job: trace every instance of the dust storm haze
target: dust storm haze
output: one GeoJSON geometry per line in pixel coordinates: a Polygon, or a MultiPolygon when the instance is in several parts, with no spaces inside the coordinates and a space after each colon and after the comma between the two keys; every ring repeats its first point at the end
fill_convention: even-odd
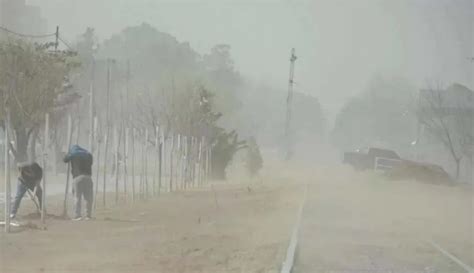
{"type": "Polygon", "coordinates": [[[287,82],[289,48],[296,47],[299,58],[296,73],[297,90],[318,97],[329,112],[334,114],[347,99],[363,89],[374,75],[397,76],[408,78],[417,86],[423,86],[428,81],[458,82],[472,88],[472,64],[468,61],[473,54],[472,35],[473,2],[469,0],[411,0],[393,1],[389,0],[335,1],[320,0],[308,1],[289,0],[285,1],[259,0],[234,1],[192,0],[162,1],[129,0],[79,1],[42,0],[29,2],[42,7],[44,16],[48,18],[50,29],[59,24],[72,40],[88,26],[93,26],[102,40],[129,25],[137,25],[147,21],[161,31],[173,34],[181,41],[188,41],[200,54],[208,51],[213,45],[222,43],[231,45],[237,68],[245,75],[258,82],[263,81],[277,87],[285,87],[287,82]]]}
{"type": "Polygon", "coordinates": [[[0,236],[0,272],[62,272],[277,273],[395,273],[474,272],[474,0],[0,0],[0,177],[1,231],[0,236]]]}

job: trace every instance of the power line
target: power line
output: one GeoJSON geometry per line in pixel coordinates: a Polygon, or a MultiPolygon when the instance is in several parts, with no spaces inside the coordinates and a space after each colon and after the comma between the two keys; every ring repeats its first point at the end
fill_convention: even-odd
{"type": "Polygon", "coordinates": [[[65,39],[60,36],[58,36],[59,41],[61,41],[68,49],[73,51],[74,50],[72,46],[70,46],[70,45],[65,39]]]}
{"type": "Polygon", "coordinates": [[[53,34],[35,35],[25,34],[19,33],[4,27],[0,26],[0,30],[1,30],[8,33],[18,36],[26,38],[45,38],[55,36],[54,32],[53,34]]]}

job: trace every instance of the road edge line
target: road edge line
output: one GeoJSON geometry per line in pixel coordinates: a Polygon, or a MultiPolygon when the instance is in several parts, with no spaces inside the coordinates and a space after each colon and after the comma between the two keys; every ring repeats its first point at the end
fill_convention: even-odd
{"type": "Polygon", "coordinates": [[[286,257],[282,264],[281,273],[291,273],[293,268],[296,250],[298,243],[298,236],[301,223],[302,214],[303,212],[306,201],[308,189],[308,184],[306,184],[305,187],[303,199],[301,204],[297,215],[297,219],[293,229],[289,245],[288,246],[286,254],[286,257]]]}
{"type": "Polygon", "coordinates": [[[433,241],[430,240],[426,242],[428,243],[433,247],[443,254],[443,255],[447,257],[465,270],[469,273],[474,273],[474,269],[464,263],[458,258],[444,249],[433,241]]]}

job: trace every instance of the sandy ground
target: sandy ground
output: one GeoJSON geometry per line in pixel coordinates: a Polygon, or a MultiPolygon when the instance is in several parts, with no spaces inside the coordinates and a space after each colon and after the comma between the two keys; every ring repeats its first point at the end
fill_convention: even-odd
{"type": "MultiPolygon", "coordinates": [[[[163,272],[167,273],[190,272],[278,273],[284,258],[305,186],[308,185],[308,193],[302,219],[294,273],[433,273],[438,272],[455,273],[464,271],[428,243],[432,240],[470,266],[474,266],[473,193],[472,188],[424,184],[414,181],[389,181],[374,173],[357,173],[344,166],[329,167],[319,164],[316,168],[306,161],[287,165],[282,163],[267,168],[260,179],[250,181],[246,178],[236,178],[229,182],[190,191],[163,194],[158,199],[138,202],[132,205],[114,205],[113,193],[108,196],[109,209],[98,208],[96,220],[77,222],[49,219],[46,230],[26,229],[7,235],[0,233],[0,272],[163,272]]],[[[35,210],[26,198],[20,212],[24,215],[35,210]]],[[[60,215],[60,206],[53,206],[49,212],[60,215]]],[[[61,198],[56,197],[49,204],[61,204],[61,198]]],[[[39,225],[38,220],[28,220],[24,220],[39,225]]]]}
{"type": "Polygon", "coordinates": [[[470,266],[474,266],[473,199],[472,190],[465,187],[435,186],[412,181],[388,181],[374,173],[357,173],[348,168],[327,168],[318,172],[310,183],[301,227],[300,240],[294,273],[308,272],[355,273],[424,273],[444,272],[448,273],[466,272],[430,245],[431,240],[470,266]]]}
{"type": "MultiPolygon", "coordinates": [[[[0,233],[0,272],[164,272],[168,273],[187,272],[263,272],[278,272],[284,257],[291,229],[302,193],[301,185],[280,179],[272,179],[272,183],[264,183],[260,181],[219,184],[209,187],[182,192],[164,194],[155,200],[141,201],[133,205],[116,206],[112,209],[98,209],[95,220],[76,222],[62,220],[48,219],[47,230],[18,229],[12,234],[0,233]]],[[[25,199],[21,211],[24,215],[33,211],[29,200],[25,199]]],[[[51,214],[60,214],[60,206],[49,209],[51,214]]],[[[39,226],[38,220],[30,220],[23,218],[22,222],[30,222],[39,226]]],[[[53,199],[49,203],[61,203],[59,198],[53,199]]]]}

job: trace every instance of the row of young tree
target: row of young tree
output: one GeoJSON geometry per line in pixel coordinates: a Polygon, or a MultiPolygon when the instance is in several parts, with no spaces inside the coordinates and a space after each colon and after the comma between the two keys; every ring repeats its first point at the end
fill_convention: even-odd
{"type": "Polygon", "coordinates": [[[5,109],[9,109],[11,116],[10,125],[14,133],[14,141],[9,145],[17,161],[34,160],[38,142],[42,142],[39,132],[44,124],[44,115],[49,112],[51,121],[51,142],[59,160],[67,139],[64,134],[67,113],[72,114],[79,122],[83,136],[91,135],[93,117],[97,116],[104,131],[108,128],[119,127],[149,128],[151,133],[158,126],[164,131],[166,137],[177,134],[206,139],[212,147],[212,177],[224,180],[226,175],[225,171],[236,152],[247,147],[246,141],[240,139],[236,131],[219,127],[219,120],[239,107],[237,94],[242,86],[242,78],[234,68],[229,45],[216,45],[209,54],[198,55],[187,43],[181,43],[169,34],[162,33],[147,24],[126,29],[100,44],[92,28],[88,28],[71,49],[57,51],[56,44],[48,41],[35,42],[4,35],[0,41],[0,101],[3,109],[0,114],[1,126],[6,127],[5,109]]]}
{"type": "Polygon", "coordinates": [[[347,102],[337,116],[332,135],[333,143],[342,150],[353,150],[373,146],[380,146],[396,150],[404,156],[416,158],[419,153],[426,152],[427,156],[421,160],[433,163],[437,162],[444,162],[448,158],[452,163],[447,167],[456,179],[471,179],[468,177],[460,178],[463,165],[467,174],[472,167],[474,151],[474,130],[473,126],[474,114],[474,92],[463,85],[455,84],[447,86],[437,85],[418,90],[406,80],[399,78],[377,78],[372,81],[366,91],[353,98],[347,102]]]}

